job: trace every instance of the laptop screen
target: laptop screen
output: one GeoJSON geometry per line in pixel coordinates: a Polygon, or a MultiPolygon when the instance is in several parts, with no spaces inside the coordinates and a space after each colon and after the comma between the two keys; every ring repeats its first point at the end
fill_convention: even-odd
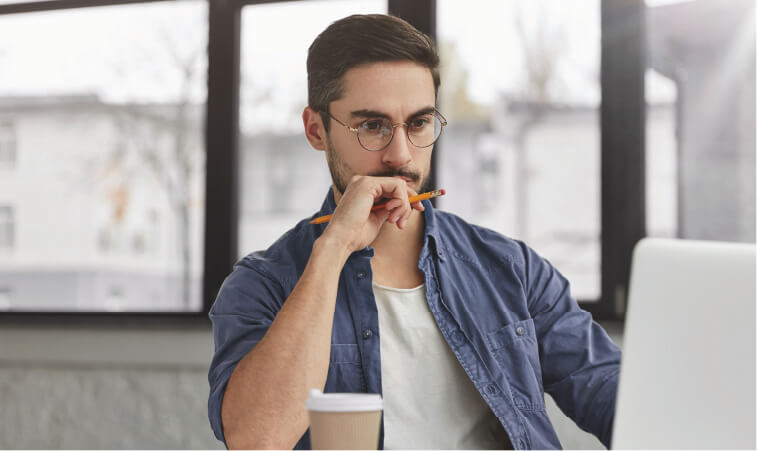
{"type": "Polygon", "coordinates": [[[633,257],[628,306],[623,341],[623,356],[612,444],[615,449],[665,448],[716,449],[732,448],[755,449],[755,245],[664,239],[644,239],[637,244],[633,257]]]}

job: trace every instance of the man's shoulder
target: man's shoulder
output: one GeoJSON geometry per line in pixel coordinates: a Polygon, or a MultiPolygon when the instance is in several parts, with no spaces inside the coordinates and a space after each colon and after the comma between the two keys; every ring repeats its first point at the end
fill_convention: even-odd
{"type": "Polygon", "coordinates": [[[507,236],[490,228],[471,223],[455,214],[437,210],[435,216],[438,222],[438,229],[443,248],[460,258],[480,260],[485,257],[489,259],[505,260],[517,264],[522,265],[530,249],[524,242],[507,236]]]}
{"type": "Polygon", "coordinates": [[[314,241],[320,235],[319,230],[322,226],[313,225],[309,224],[309,219],[304,219],[282,235],[266,249],[254,251],[241,258],[235,265],[234,270],[251,270],[255,273],[285,285],[294,285],[302,272],[309,258],[314,241]]]}

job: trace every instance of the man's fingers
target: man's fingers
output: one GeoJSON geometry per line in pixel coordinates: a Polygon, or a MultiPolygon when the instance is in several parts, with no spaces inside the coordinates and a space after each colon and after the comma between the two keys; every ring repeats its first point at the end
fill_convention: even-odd
{"type": "Polygon", "coordinates": [[[409,187],[403,179],[392,177],[383,177],[353,176],[348,186],[343,199],[355,197],[360,191],[367,192],[363,190],[370,191],[374,199],[373,202],[382,202],[385,204],[381,210],[386,213],[375,217],[382,222],[386,221],[394,223],[400,228],[404,228],[413,210],[423,211],[425,207],[419,202],[410,204],[409,197],[417,195],[416,191],[409,187]]]}
{"type": "Polygon", "coordinates": [[[389,210],[385,209],[382,209],[375,212],[375,214],[379,223],[382,224],[388,220],[390,214],[389,210]]]}
{"type": "Polygon", "coordinates": [[[413,190],[408,188],[404,180],[396,178],[381,178],[379,182],[381,190],[380,197],[389,198],[385,203],[384,209],[390,212],[388,219],[389,222],[398,223],[412,208],[409,203],[408,196],[414,194],[413,190]]]}
{"type": "MultiPolygon", "coordinates": [[[[415,202],[411,204],[410,203],[410,208],[419,211],[424,211],[425,207],[423,207],[422,202],[415,202]]],[[[412,197],[418,195],[418,193],[414,190],[408,186],[407,190],[408,194],[408,197],[412,197]]]]}
{"type": "Polygon", "coordinates": [[[392,199],[385,204],[384,209],[391,211],[401,206],[402,206],[403,201],[400,199],[392,199]]]}
{"type": "Polygon", "coordinates": [[[413,210],[409,204],[407,209],[400,220],[399,225],[401,229],[404,228],[408,221],[413,210]]]}

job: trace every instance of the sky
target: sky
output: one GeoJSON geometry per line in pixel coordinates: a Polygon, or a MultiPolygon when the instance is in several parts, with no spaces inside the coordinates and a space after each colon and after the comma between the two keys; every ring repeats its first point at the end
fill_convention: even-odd
{"type": "MultiPolygon", "coordinates": [[[[178,96],[180,76],[171,56],[174,51],[187,58],[193,54],[199,54],[197,69],[204,69],[207,63],[202,51],[207,42],[207,8],[204,3],[195,1],[179,1],[174,4],[161,2],[138,5],[126,5],[76,9],[0,16],[0,95],[37,95],[73,93],[96,93],[106,100],[120,102],[136,100],[170,101],[178,96]]],[[[195,97],[204,99],[204,74],[199,70],[202,79],[195,80],[195,97]]]]}
{"type": "MultiPolygon", "coordinates": [[[[192,61],[191,99],[204,102],[207,59],[203,52],[207,42],[207,4],[197,0],[101,7],[0,16],[0,95],[36,95],[93,93],[110,102],[174,101],[181,96],[182,74],[176,61],[192,61]]],[[[467,89],[472,101],[489,106],[503,94],[516,94],[524,89],[523,43],[517,34],[514,18],[520,17],[529,40],[539,36],[547,37],[547,46],[557,51],[557,73],[550,87],[551,97],[560,101],[597,105],[599,101],[599,0],[438,0],[438,41],[454,43],[458,58],[468,74],[467,89]]],[[[299,127],[298,116],[306,102],[305,60],[307,48],[316,35],[334,20],[355,13],[386,12],[385,0],[317,0],[246,6],[242,12],[242,128],[249,128],[253,124],[281,131],[299,127]]],[[[652,74],[648,80],[648,97],[655,99],[673,99],[675,94],[671,83],[652,74]]],[[[671,2],[667,0],[651,0],[653,4],[671,2]]]]}

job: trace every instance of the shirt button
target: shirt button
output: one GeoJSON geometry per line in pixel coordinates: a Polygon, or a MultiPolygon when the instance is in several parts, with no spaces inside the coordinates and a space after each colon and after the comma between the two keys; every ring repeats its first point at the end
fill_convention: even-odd
{"type": "Polygon", "coordinates": [[[463,340],[463,334],[459,331],[454,331],[451,337],[454,344],[460,344],[463,340]]]}
{"type": "Polygon", "coordinates": [[[518,448],[521,449],[526,449],[526,445],[524,440],[523,439],[519,439],[518,442],[518,448]]]}
{"type": "Polygon", "coordinates": [[[495,384],[488,384],[485,388],[486,393],[492,396],[496,395],[499,391],[495,384]]]}
{"type": "Polygon", "coordinates": [[[518,326],[516,330],[516,334],[519,336],[523,336],[525,333],[525,328],[522,326],[518,326]]]}
{"type": "Polygon", "coordinates": [[[366,273],[362,271],[361,271],[357,273],[357,277],[361,279],[365,277],[366,275],[366,273]]]}
{"type": "Polygon", "coordinates": [[[362,337],[367,340],[368,339],[372,337],[373,333],[370,329],[364,329],[362,332],[362,337]]]}

